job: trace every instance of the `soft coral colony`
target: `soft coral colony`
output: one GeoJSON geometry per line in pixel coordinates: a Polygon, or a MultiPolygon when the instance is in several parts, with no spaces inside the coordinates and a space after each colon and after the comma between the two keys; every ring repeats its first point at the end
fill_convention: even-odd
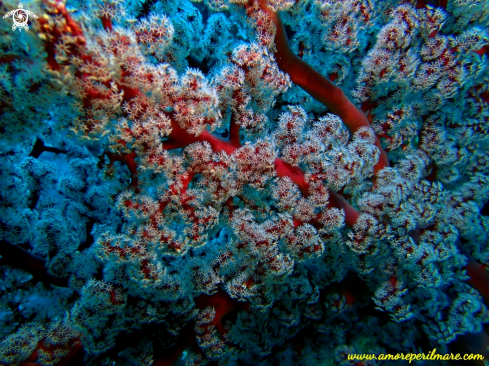
{"type": "MultiPolygon", "coordinates": [[[[200,4],[183,0],[122,2],[117,0],[69,1],[24,2],[24,7],[37,15],[28,31],[13,32],[9,20],[1,21],[0,82],[1,175],[0,196],[0,268],[3,280],[0,289],[0,364],[183,365],[348,364],[347,353],[444,352],[475,338],[484,353],[489,299],[488,183],[489,6],[484,0],[424,1],[314,0],[206,0],[200,4]]],[[[0,2],[3,14],[18,7],[11,0],[0,2]]]]}

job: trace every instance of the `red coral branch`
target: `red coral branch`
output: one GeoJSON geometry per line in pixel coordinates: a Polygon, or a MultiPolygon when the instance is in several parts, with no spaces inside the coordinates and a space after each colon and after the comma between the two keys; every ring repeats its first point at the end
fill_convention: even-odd
{"type": "Polygon", "coordinates": [[[241,144],[239,135],[239,131],[240,127],[237,123],[236,119],[236,115],[233,111],[231,118],[229,136],[229,140],[233,146],[240,147],[241,147],[241,144]]]}
{"type": "Polygon", "coordinates": [[[214,294],[209,296],[204,294],[195,299],[196,304],[198,309],[204,309],[209,306],[213,307],[216,313],[213,321],[206,326],[214,325],[222,337],[224,334],[224,327],[222,323],[223,317],[235,310],[249,310],[249,303],[245,302],[240,302],[236,299],[232,299],[227,293],[220,289],[214,294]]]}
{"type": "Polygon", "coordinates": [[[127,166],[131,174],[131,186],[135,191],[139,191],[138,184],[138,175],[137,164],[136,159],[137,155],[133,150],[129,153],[122,153],[118,154],[107,151],[105,154],[109,159],[109,163],[108,167],[112,167],[115,162],[118,161],[124,162],[127,166]]]}
{"type": "MultiPolygon", "coordinates": [[[[49,34],[50,41],[45,43],[45,49],[47,53],[47,61],[52,70],[60,71],[60,66],[55,56],[56,54],[56,44],[63,35],[69,34],[74,37],[78,46],[83,46],[86,42],[81,27],[72,18],[69,14],[63,1],[58,0],[52,1],[45,0],[43,1],[49,9],[52,9],[53,13],[62,17],[66,20],[61,27],[59,23],[55,28],[49,24],[49,16],[39,18],[39,22],[41,30],[49,34]]],[[[77,50],[73,50],[73,55],[78,54],[77,50]]]]}
{"type": "MultiPolygon", "coordinates": [[[[291,50],[284,26],[279,15],[273,9],[268,6],[267,0],[259,0],[259,5],[262,10],[270,16],[277,29],[275,37],[275,43],[277,50],[275,54],[276,61],[281,71],[289,74],[291,81],[303,89],[315,99],[327,107],[333,113],[338,115],[349,130],[353,133],[362,127],[371,127],[366,115],[349,100],[340,88],[323,76],[300,58],[291,50]]],[[[380,158],[374,169],[375,173],[384,168],[390,166],[386,152],[382,148],[379,138],[377,136],[375,144],[378,148],[380,152],[380,158]]]]}
{"type": "Polygon", "coordinates": [[[294,183],[298,185],[299,188],[304,196],[309,196],[309,183],[305,179],[303,170],[297,167],[295,167],[280,158],[276,158],[275,163],[275,167],[278,177],[289,177],[294,183]]]}
{"type": "Polygon", "coordinates": [[[77,364],[80,364],[79,355],[82,350],[83,350],[83,346],[79,338],[73,338],[68,340],[68,341],[61,345],[56,345],[50,344],[43,339],[39,341],[37,347],[29,357],[24,361],[19,363],[18,366],[33,366],[40,365],[39,354],[41,352],[46,355],[52,355],[57,350],[62,350],[67,351],[67,355],[63,357],[54,365],[59,366],[65,366],[77,364]]]}
{"type": "MultiPolygon", "coordinates": [[[[248,311],[250,307],[249,302],[240,302],[230,297],[227,293],[220,289],[214,295],[201,295],[195,299],[197,309],[202,310],[210,306],[214,308],[215,312],[214,318],[210,323],[206,324],[206,327],[215,326],[221,336],[224,336],[225,332],[222,322],[223,317],[234,311],[244,310],[248,311]]],[[[189,347],[196,344],[196,335],[193,327],[186,327],[186,329],[182,332],[176,345],[171,349],[170,353],[158,358],[154,361],[153,366],[169,366],[178,359],[183,352],[189,347]]]]}

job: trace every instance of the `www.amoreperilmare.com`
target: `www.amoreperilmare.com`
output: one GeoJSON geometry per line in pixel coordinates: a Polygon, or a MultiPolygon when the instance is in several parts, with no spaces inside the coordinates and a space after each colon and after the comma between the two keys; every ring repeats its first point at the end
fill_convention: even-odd
{"type": "Polygon", "coordinates": [[[480,354],[466,354],[462,355],[458,353],[456,354],[451,353],[449,354],[437,354],[435,349],[427,354],[423,353],[397,353],[396,355],[390,354],[351,354],[347,355],[347,360],[360,360],[358,361],[367,360],[407,360],[410,364],[412,361],[435,360],[442,360],[446,361],[453,360],[477,360],[481,361],[484,360],[484,356],[480,354]]]}

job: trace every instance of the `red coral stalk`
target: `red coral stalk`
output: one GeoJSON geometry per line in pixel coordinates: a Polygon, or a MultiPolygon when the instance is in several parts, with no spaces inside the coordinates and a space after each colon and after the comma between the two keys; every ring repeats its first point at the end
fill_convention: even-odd
{"type": "MultiPolygon", "coordinates": [[[[277,50],[275,53],[275,59],[281,71],[289,74],[291,81],[303,89],[315,99],[327,107],[333,113],[338,115],[352,134],[362,127],[371,127],[366,115],[349,100],[340,88],[323,76],[300,58],[291,50],[284,26],[278,13],[268,6],[267,0],[259,0],[259,6],[272,20],[276,27],[275,43],[277,50]]],[[[377,136],[375,144],[378,148],[380,152],[380,158],[374,169],[375,174],[385,167],[389,166],[388,158],[380,143],[380,139],[377,136]]]]}

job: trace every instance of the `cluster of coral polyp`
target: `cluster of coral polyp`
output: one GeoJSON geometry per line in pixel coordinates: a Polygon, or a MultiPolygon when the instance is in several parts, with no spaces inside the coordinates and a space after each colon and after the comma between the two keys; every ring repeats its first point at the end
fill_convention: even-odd
{"type": "MultiPolygon", "coordinates": [[[[28,31],[13,32],[7,18],[0,25],[0,294],[0,365],[276,365],[350,364],[347,354],[446,352],[486,352],[489,290],[489,207],[489,113],[489,6],[484,0],[423,1],[387,0],[377,4],[367,0],[218,0],[190,1],[47,0],[26,2],[23,6],[38,15],[28,31]]],[[[9,0],[0,3],[2,14],[17,8],[18,4],[9,0]]]]}

